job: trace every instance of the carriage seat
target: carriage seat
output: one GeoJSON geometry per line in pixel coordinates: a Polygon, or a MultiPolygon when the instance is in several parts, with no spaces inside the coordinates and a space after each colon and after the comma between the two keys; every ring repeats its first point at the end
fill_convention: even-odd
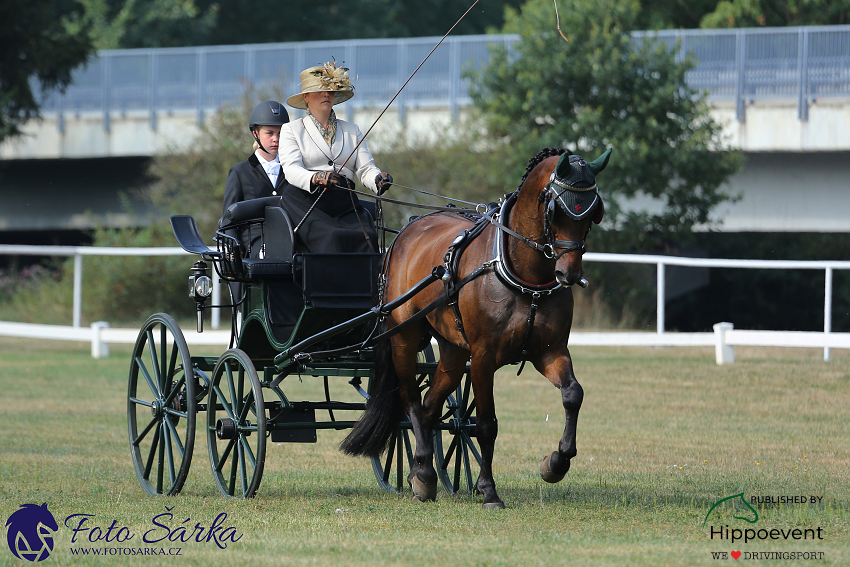
{"type": "Polygon", "coordinates": [[[237,239],[240,243],[242,272],[237,279],[257,280],[266,279],[290,279],[293,273],[292,264],[294,235],[291,220],[281,205],[281,198],[276,196],[237,202],[228,207],[220,221],[220,232],[237,239]]]}

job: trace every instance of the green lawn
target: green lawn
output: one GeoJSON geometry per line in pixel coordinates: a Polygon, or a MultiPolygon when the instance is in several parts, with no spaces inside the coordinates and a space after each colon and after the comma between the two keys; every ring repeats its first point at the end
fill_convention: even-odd
{"type": "MultiPolygon", "coordinates": [[[[833,349],[833,362],[823,364],[819,350],[737,348],[735,365],[716,367],[712,349],[572,348],[577,375],[586,392],[578,433],[579,454],[564,482],[547,486],[536,471],[541,457],[556,448],[564,423],[559,393],[529,367],[518,378],[510,367],[498,375],[496,392],[500,431],[493,468],[506,511],[483,511],[479,497],[449,497],[441,492],[436,503],[411,503],[409,493],[397,495],[379,491],[368,461],[345,457],[335,449],[344,432],[320,432],[317,445],[269,445],[264,478],[257,497],[249,501],[225,500],[218,495],[210,471],[205,439],[198,435],[192,469],[182,494],[175,498],[150,497],[141,491],[130,459],[126,429],[126,387],[130,348],[113,346],[109,359],[92,360],[88,345],[0,338],[0,520],[5,521],[22,503],[47,504],[60,526],[54,551],[44,565],[436,565],[715,565],[711,552],[818,552],[824,556],[805,565],[850,565],[850,437],[846,418],[850,402],[850,354],[833,349]],[[223,526],[242,537],[222,551],[213,543],[142,543],[143,534],[152,529],[153,539],[165,532],[151,521],[170,509],[173,517],[158,520],[179,536],[179,527],[208,526],[224,512],[223,526]],[[709,539],[711,526],[759,530],[820,529],[824,539],[744,541],[709,539]],[[754,525],[734,517],[748,513],[740,504],[721,504],[703,527],[707,512],[718,499],[744,492],[745,497],[822,496],[820,504],[756,505],[759,519],[754,525]],[[125,543],[92,543],[62,525],[67,516],[93,514],[86,526],[137,534],[125,543]],[[180,550],[180,556],[132,556],[82,557],[71,550],[108,548],[180,550]]],[[[319,395],[318,384],[288,378],[283,387],[291,399],[319,395]]],[[[2,544],[0,565],[25,565],[2,544]]],[[[340,378],[339,390],[351,390],[340,378]]]]}

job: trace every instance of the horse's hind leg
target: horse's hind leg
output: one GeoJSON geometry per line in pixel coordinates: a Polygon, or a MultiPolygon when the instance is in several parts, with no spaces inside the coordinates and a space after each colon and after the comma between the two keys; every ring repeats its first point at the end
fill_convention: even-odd
{"type": "Polygon", "coordinates": [[[493,391],[495,368],[493,368],[491,357],[480,357],[472,356],[470,372],[476,407],[476,436],[481,452],[481,466],[479,475],[476,485],[476,491],[484,495],[483,508],[505,508],[504,504],[497,493],[492,472],[492,464],[498,429],[493,391]]]}
{"type": "Polygon", "coordinates": [[[551,483],[556,483],[563,479],[570,467],[570,460],[577,455],[576,440],[576,432],[578,416],[583,399],[583,389],[575,377],[569,352],[556,358],[538,370],[548,378],[561,392],[563,406],[565,410],[565,429],[557,450],[544,458],[540,466],[540,472],[544,481],[551,483]]]}
{"type": "Polygon", "coordinates": [[[414,499],[420,501],[435,500],[437,489],[437,475],[433,465],[433,446],[431,430],[423,425],[423,410],[419,386],[416,379],[416,365],[421,336],[412,329],[392,337],[394,366],[399,377],[399,392],[405,411],[410,419],[416,447],[408,480],[414,493],[414,499]]]}

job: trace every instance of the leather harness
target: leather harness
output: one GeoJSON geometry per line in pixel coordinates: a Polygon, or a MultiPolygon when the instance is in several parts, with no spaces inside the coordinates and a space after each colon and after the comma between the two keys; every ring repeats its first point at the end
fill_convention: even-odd
{"type": "Polygon", "coordinates": [[[544,236],[547,241],[544,245],[534,241],[503,225],[501,220],[506,219],[517,198],[518,191],[506,197],[500,209],[495,204],[483,215],[477,219],[472,227],[460,232],[452,243],[444,256],[444,265],[447,273],[443,278],[445,289],[444,297],[452,308],[457,327],[465,341],[469,344],[465,331],[458,303],[459,292],[462,286],[472,280],[469,276],[458,282],[457,277],[461,256],[472,241],[483,232],[488,225],[493,225],[499,232],[494,239],[493,258],[477,269],[473,274],[477,275],[490,265],[494,265],[496,275],[506,286],[527,295],[531,295],[530,311],[521,350],[519,374],[522,370],[527,359],[529,343],[538,307],[540,296],[549,295],[564,286],[555,279],[548,283],[539,285],[526,282],[513,272],[507,259],[505,241],[509,237],[514,237],[532,248],[541,252],[548,258],[556,260],[570,251],[579,250],[583,252],[586,248],[585,241],[556,240],[551,229],[557,193],[550,183],[540,196],[539,201],[545,203],[544,208],[547,212],[544,225],[544,236]],[[559,253],[555,252],[555,248],[563,250],[559,253]]]}

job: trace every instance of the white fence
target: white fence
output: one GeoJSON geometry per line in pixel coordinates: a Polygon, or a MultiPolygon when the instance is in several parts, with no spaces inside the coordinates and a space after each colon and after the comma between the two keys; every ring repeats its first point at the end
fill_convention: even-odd
{"type": "MultiPolygon", "coordinates": [[[[734,362],[733,345],[824,348],[824,361],[830,360],[830,348],[850,348],[850,333],[832,333],[831,326],[833,272],[837,269],[850,269],[850,261],[788,261],[686,258],[673,256],[588,253],[583,258],[588,262],[607,262],[655,264],[657,272],[657,315],[656,332],[575,332],[571,334],[570,344],[576,346],[715,346],[717,364],[734,362]],[[824,332],[755,331],[734,329],[731,323],[717,323],[713,333],[665,333],[665,266],[761,269],[812,270],[825,271],[824,306],[824,332]]],[[[0,322],[0,335],[7,336],[92,342],[92,356],[97,358],[108,353],[108,343],[134,344],[138,333],[137,329],[113,329],[105,322],[94,322],[89,329],[81,327],[83,264],[82,257],[98,255],[149,256],[187,255],[181,248],[130,248],[0,245],[0,254],[15,255],[74,256],[73,323],[69,326],[0,322]]],[[[230,331],[208,331],[202,334],[186,332],[187,344],[228,345],[230,331]]],[[[212,304],[220,304],[220,283],[214,278],[212,304]]],[[[219,327],[220,311],[212,309],[211,325],[215,330],[219,327]]]]}

